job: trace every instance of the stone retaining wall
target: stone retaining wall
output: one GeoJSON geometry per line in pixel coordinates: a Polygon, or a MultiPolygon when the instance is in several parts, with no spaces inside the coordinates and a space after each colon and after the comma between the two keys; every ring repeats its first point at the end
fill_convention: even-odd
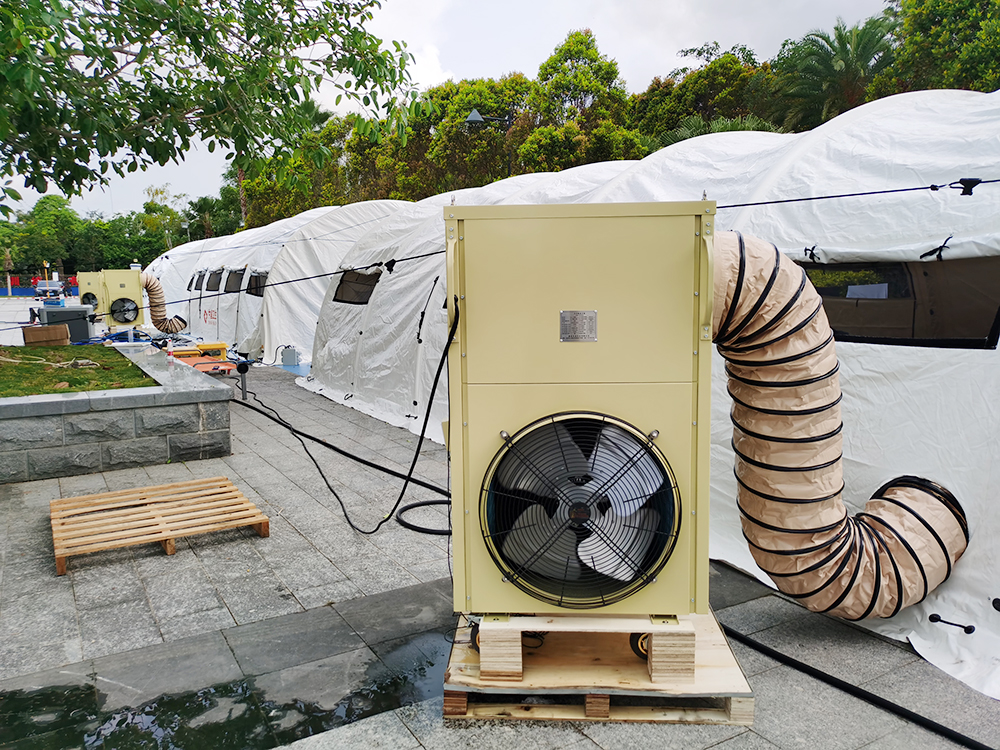
{"type": "Polygon", "coordinates": [[[0,484],[223,456],[231,454],[229,412],[230,387],[184,364],[169,365],[163,352],[133,347],[124,353],[159,383],[153,387],[0,399],[0,484]]]}

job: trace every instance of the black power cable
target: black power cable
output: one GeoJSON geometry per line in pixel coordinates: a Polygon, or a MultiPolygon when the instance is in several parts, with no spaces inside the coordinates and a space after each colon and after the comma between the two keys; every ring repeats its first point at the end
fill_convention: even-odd
{"type": "MultiPolygon", "coordinates": [[[[439,361],[431,387],[422,427],[409,469],[404,477],[404,483],[394,505],[386,515],[370,530],[360,528],[353,522],[341,498],[332,485],[316,459],[309,450],[298,431],[279,417],[275,420],[292,431],[303,447],[307,455],[316,467],[329,490],[340,506],[343,515],[348,525],[357,532],[366,535],[374,534],[393,517],[400,508],[403,499],[410,483],[419,483],[413,480],[413,475],[420,453],[428,425],[433,404],[433,400],[444,366],[447,361],[448,351],[457,329],[460,317],[457,295],[455,301],[455,316],[439,361]]],[[[362,462],[377,469],[387,470],[370,462],[362,462]]],[[[245,403],[243,405],[265,415],[271,416],[245,403]]],[[[258,403],[273,411],[274,409],[265,405],[253,394],[258,403]]],[[[338,452],[348,455],[344,450],[334,448],[338,452]]],[[[333,448],[331,444],[326,446],[333,448]]]]}
{"type": "Polygon", "coordinates": [[[878,707],[960,745],[975,750],[996,750],[989,746],[880,696],[820,670],[783,653],[775,650],[746,635],[726,625],[721,625],[727,636],[771,658],[864,701],[878,707]]]}
{"type": "MultiPolygon", "coordinates": [[[[247,402],[235,398],[231,403],[235,403],[250,409],[285,427],[295,436],[306,438],[366,467],[379,471],[399,479],[406,479],[407,475],[363,458],[318,437],[298,429],[279,416],[276,411],[259,400],[253,392],[248,390],[263,407],[275,411],[275,415],[269,414],[247,402]]],[[[411,478],[411,483],[429,490],[449,498],[451,493],[446,489],[416,478],[411,478]]]]}

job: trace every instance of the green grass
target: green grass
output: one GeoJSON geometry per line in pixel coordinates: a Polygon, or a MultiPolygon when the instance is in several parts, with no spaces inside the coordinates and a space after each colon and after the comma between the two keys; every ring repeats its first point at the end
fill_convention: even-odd
{"type": "Polygon", "coordinates": [[[0,347],[0,398],[30,395],[155,386],[156,382],[114,348],[97,345],[80,346],[26,347],[0,347]],[[65,365],[75,360],[82,365],[86,359],[98,366],[69,367],[65,365]]]}

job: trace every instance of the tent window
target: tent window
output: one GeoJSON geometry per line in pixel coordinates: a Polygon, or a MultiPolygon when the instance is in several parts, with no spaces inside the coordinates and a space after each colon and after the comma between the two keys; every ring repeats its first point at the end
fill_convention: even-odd
{"type": "Polygon", "coordinates": [[[191,291],[193,287],[195,279],[195,275],[192,275],[187,286],[187,291],[191,291]]]}
{"type": "Polygon", "coordinates": [[[194,288],[196,290],[202,290],[203,280],[206,273],[202,272],[195,277],[194,288]]]}
{"type": "Polygon", "coordinates": [[[265,286],[266,288],[267,273],[257,272],[252,272],[247,285],[246,294],[258,297],[263,297],[265,286]]]}
{"type": "Polygon", "coordinates": [[[239,292],[241,288],[245,270],[240,270],[238,271],[230,271],[227,277],[225,287],[225,292],[239,292]]]}
{"type": "Polygon", "coordinates": [[[967,348],[995,348],[1000,337],[1000,256],[938,261],[917,261],[898,263],[838,264],[802,263],[807,275],[822,296],[826,313],[837,340],[901,345],[967,348]]]}
{"type": "Polygon", "coordinates": [[[220,289],[223,270],[217,270],[219,271],[214,271],[209,274],[205,287],[206,291],[217,291],[220,289]]]}
{"type": "Polygon", "coordinates": [[[353,271],[346,271],[342,275],[333,299],[337,301],[352,304],[364,305],[368,303],[382,271],[370,274],[363,274],[353,271]]]}
{"type": "Polygon", "coordinates": [[[904,299],[913,297],[909,276],[904,263],[887,263],[883,264],[851,264],[824,266],[812,264],[805,266],[807,275],[821,296],[851,299],[904,299]]]}

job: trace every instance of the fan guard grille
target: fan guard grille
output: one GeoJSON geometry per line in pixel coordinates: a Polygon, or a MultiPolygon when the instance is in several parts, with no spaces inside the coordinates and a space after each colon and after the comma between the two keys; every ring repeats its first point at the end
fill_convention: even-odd
{"type": "Polygon", "coordinates": [[[138,318],[139,310],[138,306],[134,300],[127,298],[118,298],[111,303],[110,308],[111,317],[117,322],[122,323],[130,323],[134,321],[138,318]]]}
{"type": "Polygon", "coordinates": [[[565,608],[586,609],[605,606],[625,599],[653,581],[671,555],[680,529],[681,501],[676,481],[668,461],[644,434],[626,422],[598,413],[578,412],[550,415],[527,426],[506,441],[486,472],[480,498],[480,525],[488,551],[507,581],[539,600],[565,608]]]}

